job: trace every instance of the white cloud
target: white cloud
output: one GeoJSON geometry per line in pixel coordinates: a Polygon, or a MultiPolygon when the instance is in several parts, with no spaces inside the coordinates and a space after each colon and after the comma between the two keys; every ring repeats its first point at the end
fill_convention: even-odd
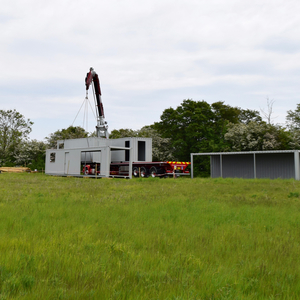
{"type": "Polygon", "coordinates": [[[98,73],[101,81],[106,118],[111,128],[136,128],[159,121],[159,116],[165,108],[178,106],[184,98],[203,99],[210,103],[223,99],[228,105],[257,109],[265,105],[267,96],[275,100],[274,109],[280,116],[276,121],[284,122],[285,111],[295,108],[299,101],[300,49],[300,20],[298,16],[300,2],[293,0],[255,0],[249,1],[231,0],[227,1],[215,0],[210,1],[200,0],[175,1],[165,0],[139,1],[135,0],[87,1],[73,1],[55,0],[48,2],[34,0],[22,1],[6,2],[0,14],[0,103],[2,109],[15,108],[26,116],[39,124],[39,129],[33,128],[32,136],[40,139],[58,129],[67,127],[75,116],[85,96],[84,77],[92,65],[98,73]],[[45,130],[40,129],[43,122],[45,130]]]}

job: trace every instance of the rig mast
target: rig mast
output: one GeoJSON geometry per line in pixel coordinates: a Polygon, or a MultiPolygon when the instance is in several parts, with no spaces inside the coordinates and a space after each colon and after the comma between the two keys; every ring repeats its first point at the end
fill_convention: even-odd
{"type": "Polygon", "coordinates": [[[97,137],[102,137],[107,139],[109,138],[107,122],[105,121],[103,105],[101,97],[101,94],[100,83],[98,75],[91,66],[90,71],[85,78],[86,90],[86,100],[88,97],[88,90],[93,81],[93,85],[94,97],[95,102],[97,118],[97,124],[96,129],[97,137]]]}

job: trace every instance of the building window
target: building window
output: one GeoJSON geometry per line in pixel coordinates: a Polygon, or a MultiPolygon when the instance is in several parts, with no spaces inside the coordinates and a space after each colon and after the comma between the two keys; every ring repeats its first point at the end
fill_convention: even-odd
{"type": "Polygon", "coordinates": [[[53,163],[55,162],[55,159],[56,153],[50,153],[50,162],[53,163]]]}

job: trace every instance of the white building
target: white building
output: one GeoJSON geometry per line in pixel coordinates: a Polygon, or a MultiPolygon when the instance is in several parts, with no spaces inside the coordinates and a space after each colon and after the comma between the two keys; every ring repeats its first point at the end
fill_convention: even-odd
{"type": "Polygon", "coordinates": [[[57,149],[46,149],[46,164],[45,173],[50,175],[69,176],[83,176],[82,170],[83,166],[89,163],[101,165],[99,177],[110,177],[110,171],[111,163],[121,163],[128,162],[128,168],[129,176],[131,179],[132,169],[132,162],[152,162],[152,138],[132,138],[134,137],[115,139],[108,139],[96,137],[90,138],[62,140],[57,142],[57,149]]]}

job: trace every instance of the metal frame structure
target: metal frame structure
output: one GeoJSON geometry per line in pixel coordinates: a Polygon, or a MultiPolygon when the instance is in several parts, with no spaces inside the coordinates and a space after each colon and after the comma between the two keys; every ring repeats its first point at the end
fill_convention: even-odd
{"type": "Polygon", "coordinates": [[[299,150],[278,150],[276,151],[260,151],[238,152],[225,152],[203,153],[191,153],[191,178],[194,178],[194,156],[210,156],[211,173],[211,177],[230,177],[253,178],[293,178],[300,181],[299,150]],[[229,173],[234,176],[228,176],[229,173]]]}

